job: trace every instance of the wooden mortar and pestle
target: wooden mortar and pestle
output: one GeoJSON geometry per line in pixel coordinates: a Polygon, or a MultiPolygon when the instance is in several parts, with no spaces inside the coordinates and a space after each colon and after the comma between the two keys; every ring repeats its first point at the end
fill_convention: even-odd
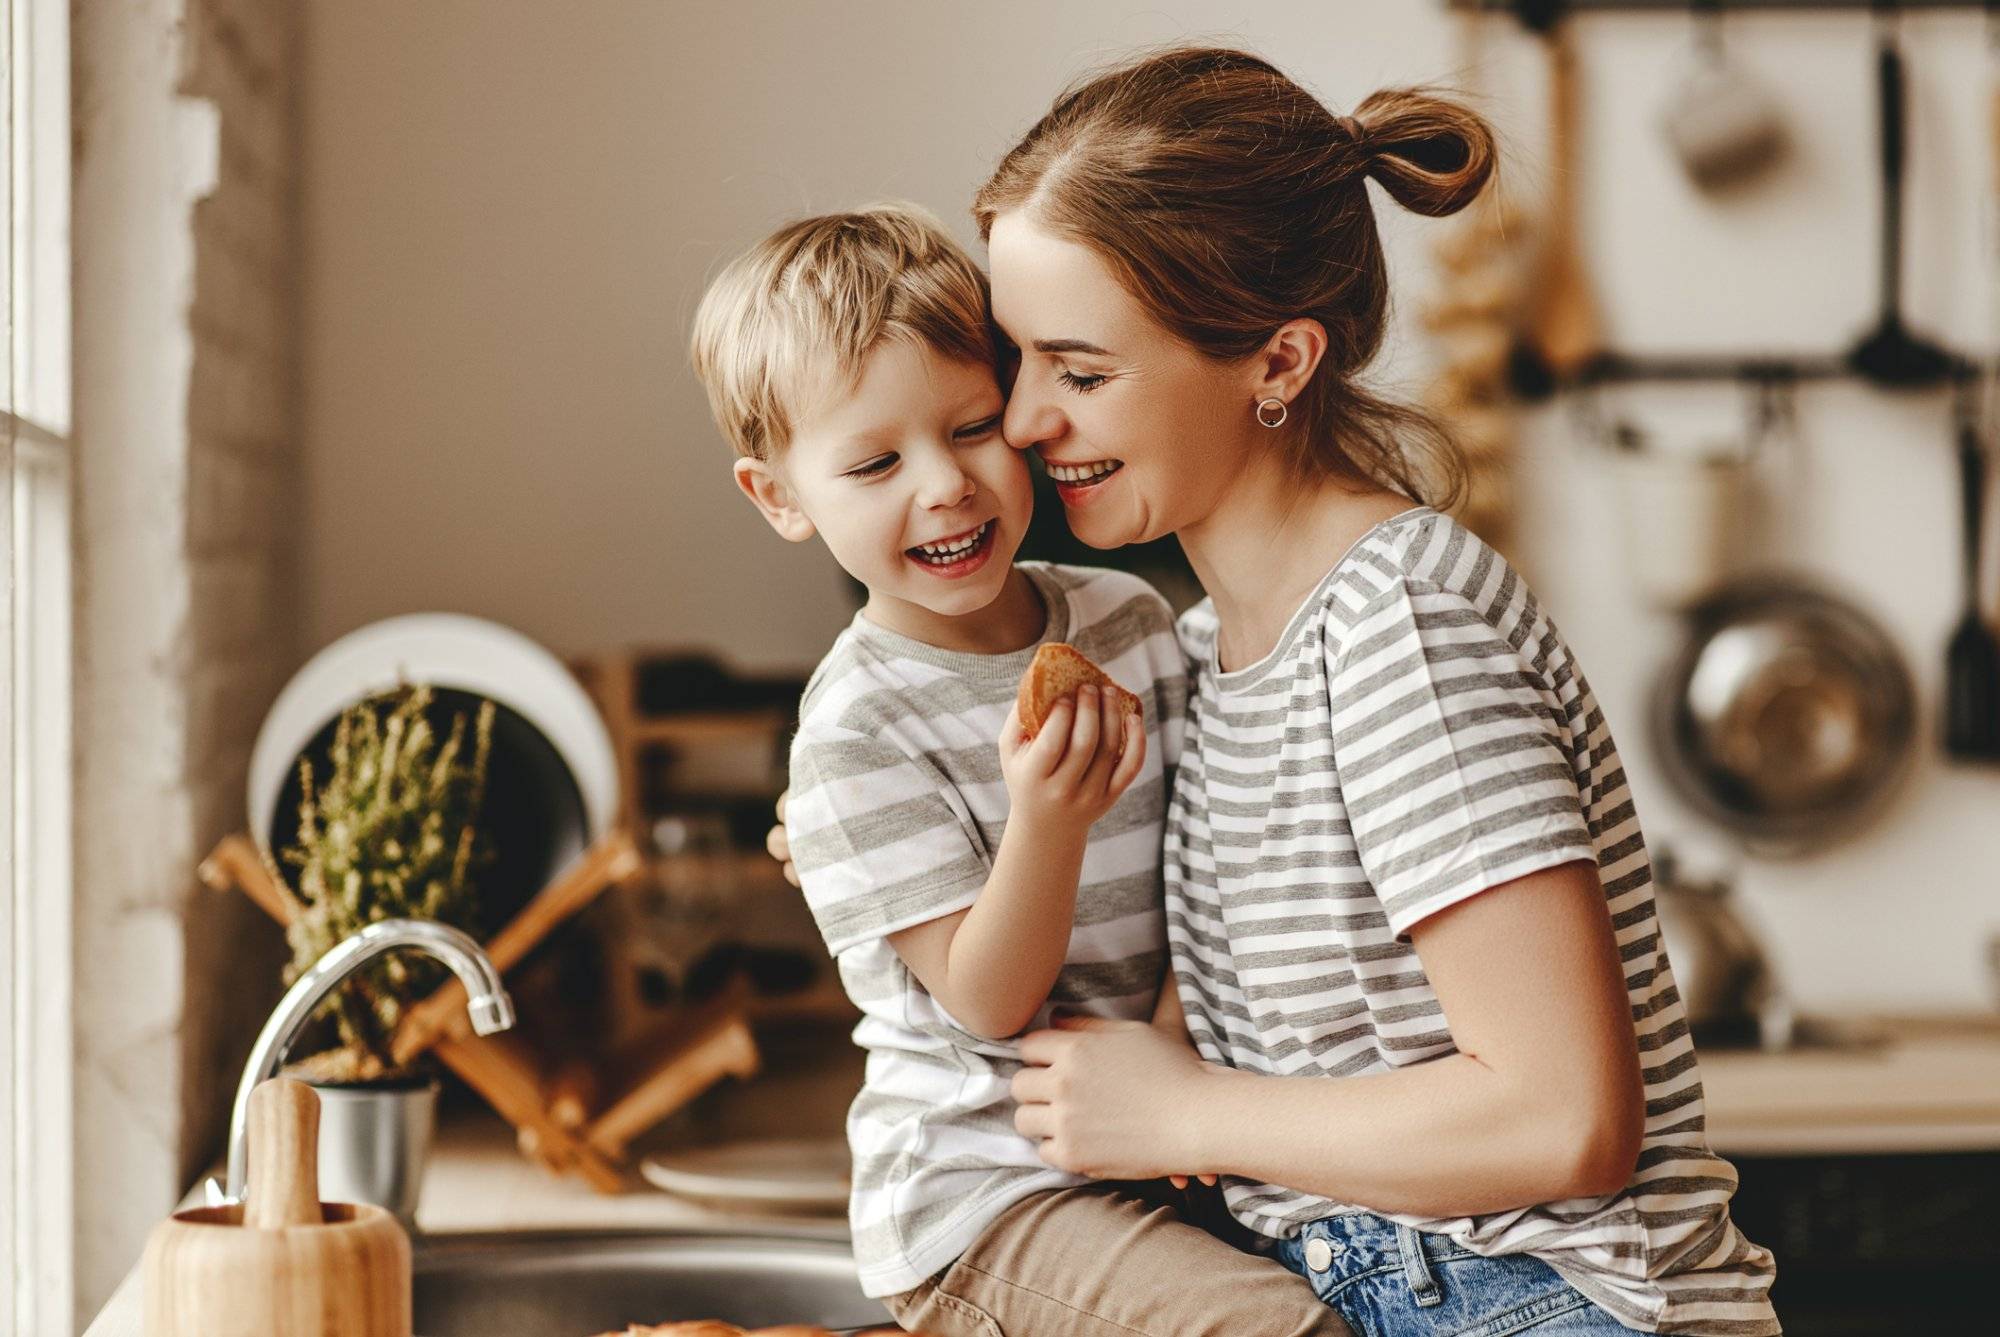
{"type": "Polygon", "coordinates": [[[159,1225],[149,1239],[142,1261],[146,1337],[412,1337],[411,1249],[407,1236],[389,1211],[373,1205],[319,1202],[317,1179],[319,1098],[307,1085],[289,1078],[274,1078],[259,1085],[250,1096],[248,1132],[249,1167],[244,1203],[181,1211],[159,1225]]]}

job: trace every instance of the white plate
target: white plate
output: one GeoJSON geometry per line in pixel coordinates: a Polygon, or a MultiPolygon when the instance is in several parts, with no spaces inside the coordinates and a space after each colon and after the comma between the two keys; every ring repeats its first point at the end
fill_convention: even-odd
{"type": "Polygon", "coordinates": [[[677,1196],[709,1202],[792,1210],[845,1211],[849,1195],[850,1156],[844,1139],[746,1141],[677,1149],[644,1157],[640,1174],[650,1183],[677,1196]]]}
{"type": "Polygon", "coordinates": [[[247,801],[253,837],[268,847],[274,809],[297,757],[325,725],[350,705],[408,681],[471,692],[509,707],[544,735],[571,772],[583,802],[585,823],[592,838],[601,836],[614,818],[617,804],[617,771],[609,737],[592,701],[558,658],[526,636],[496,623],[462,614],[422,613],[395,617],[360,628],[323,648],[293,676],[272,706],[255,741],[248,771],[247,801]]]}

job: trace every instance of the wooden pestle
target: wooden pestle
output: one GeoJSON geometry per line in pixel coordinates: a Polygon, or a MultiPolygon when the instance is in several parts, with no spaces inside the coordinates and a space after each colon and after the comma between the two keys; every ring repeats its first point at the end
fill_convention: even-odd
{"type": "Polygon", "coordinates": [[[243,1226],[249,1230],[325,1224],[317,1192],[318,1096],[308,1086],[291,1078],[265,1081],[253,1090],[248,1109],[248,1194],[244,1205],[243,1226]]]}
{"type": "Polygon", "coordinates": [[[304,1083],[277,1077],[256,1087],[249,1102],[249,1174],[245,1204],[178,1212],[154,1230],[142,1259],[146,1337],[411,1337],[411,1265],[409,1240],[391,1214],[376,1205],[321,1204],[317,1191],[318,1096],[304,1083]]]}

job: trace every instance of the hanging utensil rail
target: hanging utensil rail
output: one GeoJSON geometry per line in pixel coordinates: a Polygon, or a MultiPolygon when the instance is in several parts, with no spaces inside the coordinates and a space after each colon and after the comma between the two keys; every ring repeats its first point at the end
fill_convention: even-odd
{"type": "MultiPolygon", "coordinates": [[[[1565,380],[1564,387],[1622,381],[1739,381],[1777,384],[1856,377],[1843,355],[1764,356],[1752,355],[1737,357],[1699,356],[1642,356],[1606,352],[1565,380]]],[[[1978,376],[1978,368],[1971,359],[1957,355],[1946,380],[1969,381],[1978,376]]]]}
{"type": "Polygon", "coordinates": [[[1447,0],[1451,8],[1515,13],[1525,25],[1540,27],[1567,12],[1646,12],[1730,10],[1796,12],[1878,10],[1969,10],[1994,8],[1994,0],[1447,0]]]}
{"type": "MultiPolygon", "coordinates": [[[[1855,354],[1779,354],[1655,356],[1600,350],[1580,365],[1552,369],[1533,357],[1514,356],[1509,372],[1515,394],[1523,400],[1543,399],[1556,392],[1608,383],[1734,381],[1780,386],[1806,381],[1859,379],[1893,388],[1969,382],[1981,373],[1977,361],[1965,353],[1928,346],[1934,360],[1920,376],[1894,377],[1857,363],[1855,354]]],[[[1714,15],[1731,9],[1768,11],[1869,10],[1884,18],[1906,10],[1984,10],[1993,21],[1994,40],[2000,44],[2000,0],[1446,0],[1451,8],[1513,14],[1528,30],[1546,34],[1573,12],[1662,12],[1678,10],[1714,15]]],[[[1902,154],[1900,67],[1892,77],[1885,73],[1881,93],[1886,157],[1899,160],[1902,154]]],[[[1893,252],[1885,260],[1887,291],[1895,292],[1901,246],[1885,240],[1893,252]]],[[[1901,191],[1894,165],[1884,170],[1885,207],[1894,212],[1887,193],[1901,191]]],[[[1884,238],[1894,238],[1894,228],[1885,222],[1884,238]]]]}

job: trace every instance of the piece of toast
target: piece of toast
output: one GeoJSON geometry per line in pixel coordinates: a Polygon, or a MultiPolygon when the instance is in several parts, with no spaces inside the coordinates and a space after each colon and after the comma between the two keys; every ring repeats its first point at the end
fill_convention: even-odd
{"type": "Polygon", "coordinates": [[[1029,737],[1037,736],[1055,703],[1067,696],[1073,696],[1084,684],[1094,684],[1112,696],[1121,712],[1144,720],[1143,708],[1139,697],[1121,687],[1090,659],[1072,646],[1062,643],[1049,643],[1040,647],[1022,679],[1017,700],[1018,715],[1029,737]]]}
{"type": "MultiPolygon", "coordinates": [[[[834,1337],[827,1329],[809,1326],[792,1325],[747,1331],[739,1326],[712,1320],[703,1320],[655,1325],[633,1324],[621,1331],[602,1334],[598,1337],[834,1337]]],[[[858,1337],[906,1337],[902,1330],[894,1328],[882,1328],[863,1333],[858,1337]]]]}

